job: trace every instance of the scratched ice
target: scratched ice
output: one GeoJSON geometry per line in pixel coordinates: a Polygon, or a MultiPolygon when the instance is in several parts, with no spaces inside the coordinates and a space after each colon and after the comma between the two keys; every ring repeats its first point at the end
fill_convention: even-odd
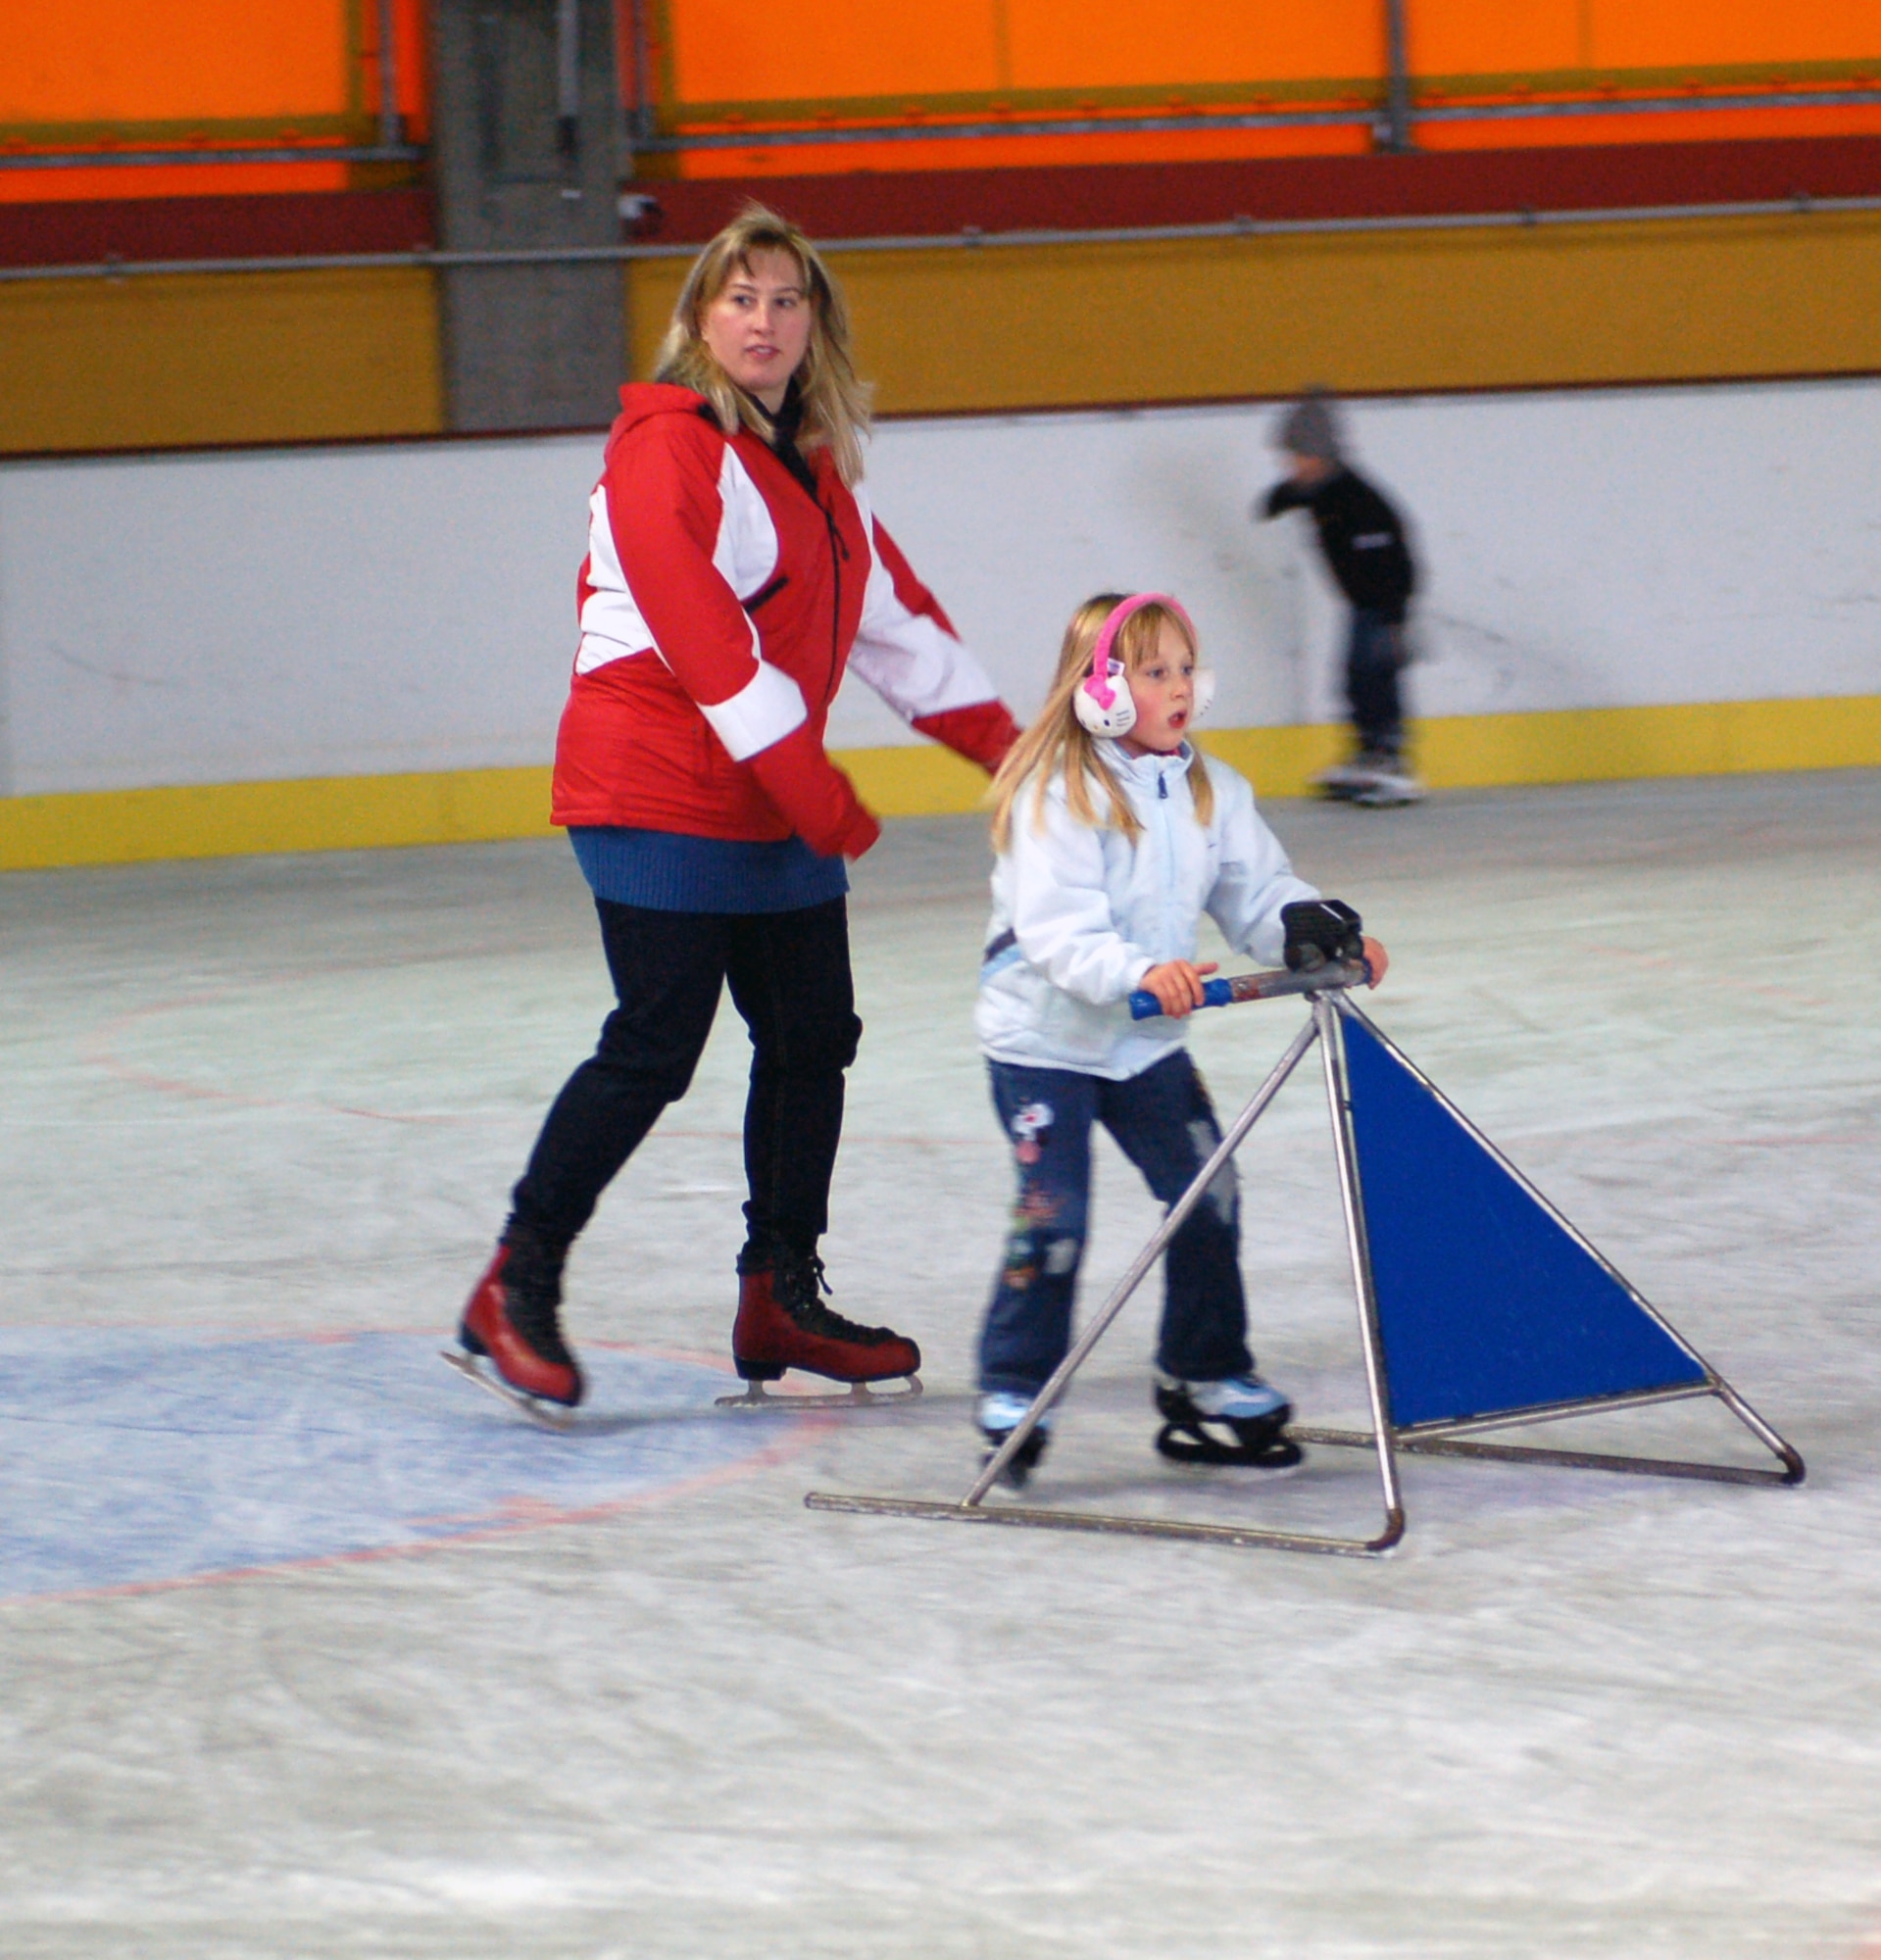
{"type": "Polygon", "coordinates": [[[585,1419],[574,1437],[551,1437],[509,1416],[500,1405],[464,1407],[473,1391],[438,1365],[436,1337],[366,1331],[315,1342],[159,1329],[0,1329],[0,1468],[10,1499],[0,1523],[0,1586],[11,1595],[119,1587],[376,1551],[567,1519],[743,1463],[778,1446],[780,1417],[731,1422],[714,1414],[711,1400],[729,1387],[727,1374],[696,1362],[589,1349],[592,1390],[610,1413],[585,1419]]]}
{"type": "MultiPolygon", "coordinates": [[[[562,843],[21,876],[0,880],[0,1948],[28,1960],[566,1956],[690,1960],[1165,1960],[1206,1951],[1320,1960],[1868,1960],[1881,1954],[1881,1342],[1875,1165],[1881,1134],[1881,777],[1844,774],[1453,796],[1402,814],[1276,806],[1302,871],[1357,905],[1395,956],[1376,1020],[1809,1460],[1802,1490],[1733,1488],[1495,1464],[1405,1462],[1410,1537],[1389,1562],[1353,1562],[809,1513],[811,1487],[958,1497],[973,1474],[972,1339],[1007,1228],[1010,1165],[969,1035],[986,866],[977,819],[896,825],[858,870],[853,907],[864,1038],[825,1249],[840,1310],[918,1336],[928,1396],[859,1419],[717,1415],[735,1285],[745,1038],[726,1009],[693,1088],[608,1195],[569,1272],[568,1330],[596,1383],[583,1433],[529,1431],[433,1359],[494,1235],[540,1114],[609,1004],[591,910],[562,843]]],[[[1310,1422],[1352,1423],[1364,1407],[1321,1097],[1310,1075],[1262,1121],[1240,1163],[1256,1348],[1310,1422]]],[[[1033,1489],[1038,1501],[1360,1531],[1375,1523],[1376,1476],[1356,1452],[1320,1449],[1282,1483],[1177,1471],[1150,1451],[1151,1289],[1097,1350],[1033,1489]]],[[[1225,1116],[1285,1047],[1301,1009],[1279,1003],[1203,1016],[1194,1045],[1225,1116]]],[[[1151,1230],[1155,1208],[1109,1147],[1100,1152],[1086,1307],[1151,1230]]],[[[1715,1408],[1605,1417],[1604,1443],[1758,1459],[1715,1408]]]]}

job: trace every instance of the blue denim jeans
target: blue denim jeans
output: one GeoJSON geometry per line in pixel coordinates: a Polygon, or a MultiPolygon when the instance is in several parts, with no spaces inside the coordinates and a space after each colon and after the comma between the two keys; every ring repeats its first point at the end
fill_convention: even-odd
{"type": "MultiPolygon", "coordinates": [[[[1006,1253],[980,1339],[980,1388],[1034,1394],[1064,1356],[1070,1342],[1074,1292],[1087,1230],[1093,1122],[1103,1124],[1165,1206],[1181,1195],[1221,1137],[1204,1085],[1187,1051],[1178,1051],[1131,1079],[1114,1081],[1073,1071],[989,1062],[994,1102],[1014,1152],[1018,1188],[1006,1253]]],[[[1246,1302],[1239,1266],[1238,1209],[1233,1165],[1229,1164],[1172,1241],[1165,1255],[1165,1288],[1157,1362],[1166,1373],[1190,1380],[1218,1380],[1254,1366],[1246,1342],[1246,1302]]]]}
{"type": "Polygon", "coordinates": [[[1403,715],[1399,676],[1406,662],[1404,627],[1389,622],[1378,612],[1363,609],[1353,610],[1347,651],[1347,692],[1355,737],[1361,752],[1400,758],[1404,742],[1403,715]]]}

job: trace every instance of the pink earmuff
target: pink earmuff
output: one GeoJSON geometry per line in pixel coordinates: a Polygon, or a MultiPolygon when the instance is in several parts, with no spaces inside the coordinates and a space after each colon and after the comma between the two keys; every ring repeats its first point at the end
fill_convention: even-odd
{"type": "MultiPolygon", "coordinates": [[[[1180,620],[1194,645],[1199,639],[1187,611],[1169,594],[1144,591],[1125,598],[1109,614],[1094,646],[1089,672],[1074,692],[1073,705],[1079,722],[1090,734],[1116,739],[1128,734],[1136,722],[1136,708],[1128,687],[1124,663],[1114,656],[1114,642],[1123,623],[1136,612],[1153,603],[1164,607],[1180,620]]],[[[1212,703],[1214,689],[1213,672],[1198,665],[1193,676],[1194,699],[1190,713],[1190,726],[1200,722],[1212,703]]]]}

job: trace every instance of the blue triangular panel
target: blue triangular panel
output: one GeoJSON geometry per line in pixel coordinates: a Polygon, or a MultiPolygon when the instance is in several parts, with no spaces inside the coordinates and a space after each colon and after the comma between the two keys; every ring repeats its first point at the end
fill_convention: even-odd
{"type": "Polygon", "coordinates": [[[1364,1022],[1342,1015],[1363,1200],[1394,1425],[1405,1427],[1704,1382],[1708,1372],[1364,1022]]]}

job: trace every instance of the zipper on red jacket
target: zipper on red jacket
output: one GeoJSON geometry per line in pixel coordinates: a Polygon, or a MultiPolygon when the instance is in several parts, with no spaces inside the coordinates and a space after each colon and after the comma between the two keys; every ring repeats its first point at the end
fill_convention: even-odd
{"type": "Polygon", "coordinates": [[[841,664],[840,629],[842,603],[842,567],[851,555],[843,539],[833,511],[818,496],[817,505],[824,518],[832,555],[833,592],[831,626],[831,658],[823,702],[825,709],[833,699],[840,682],[841,664]]]}
{"type": "MultiPolygon", "coordinates": [[[[842,663],[841,652],[842,567],[851,557],[833,511],[824,500],[813,470],[794,442],[794,421],[785,446],[766,445],[794,480],[810,494],[824,521],[831,552],[834,592],[831,624],[831,655],[822,706],[827,708],[839,687],[842,663]]],[[[770,597],[775,586],[766,588],[763,597],[770,597]]]]}

